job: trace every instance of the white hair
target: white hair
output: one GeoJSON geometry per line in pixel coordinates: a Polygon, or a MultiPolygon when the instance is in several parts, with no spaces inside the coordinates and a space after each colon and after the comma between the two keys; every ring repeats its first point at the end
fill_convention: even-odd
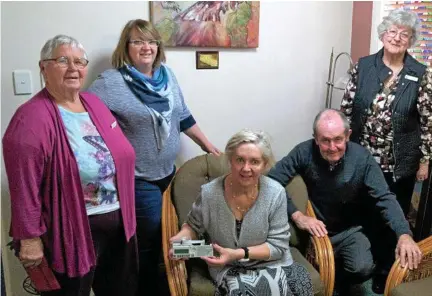
{"type": "Polygon", "coordinates": [[[415,45],[420,36],[420,20],[415,12],[408,11],[401,9],[396,9],[391,11],[388,16],[384,17],[382,22],[378,25],[377,30],[380,40],[382,41],[383,36],[386,31],[391,27],[395,25],[398,26],[402,26],[409,27],[412,31],[412,36],[410,42],[410,46],[415,45]]]}
{"type": "Polygon", "coordinates": [[[41,50],[40,56],[40,60],[43,61],[43,60],[53,58],[52,54],[56,48],[62,45],[67,45],[73,47],[78,48],[82,50],[84,54],[84,58],[88,59],[87,58],[87,54],[83,46],[80,42],[74,38],[66,35],[56,35],[56,36],[46,41],[44,45],[41,50]]]}
{"type": "Polygon", "coordinates": [[[226,145],[225,150],[225,156],[229,162],[234,154],[235,151],[240,145],[249,143],[254,144],[260,149],[263,158],[266,163],[266,170],[268,170],[273,166],[274,162],[274,157],[271,146],[269,137],[262,131],[255,131],[247,129],[243,129],[231,137],[226,145]]]}

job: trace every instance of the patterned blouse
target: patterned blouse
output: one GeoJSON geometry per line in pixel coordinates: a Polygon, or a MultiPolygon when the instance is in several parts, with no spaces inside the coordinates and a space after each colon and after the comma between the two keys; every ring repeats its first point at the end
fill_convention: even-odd
{"type": "MultiPolygon", "coordinates": [[[[360,137],[360,144],[369,150],[379,164],[381,168],[384,172],[394,172],[394,159],[392,143],[393,139],[393,130],[391,122],[392,111],[390,107],[394,99],[401,73],[399,76],[388,85],[383,88],[376,96],[368,111],[368,115],[360,137]]],[[[421,137],[421,144],[420,148],[424,159],[430,159],[432,155],[432,68],[427,68],[425,74],[422,78],[419,89],[419,96],[417,102],[417,109],[420,115],[421,137]]],[[[341,105],[341,110],[347,117],[349,121],[351,121],[353,102],[356,92],[358,76],[358,65],[357,63],[350,73],[350,78],[345,91],[341,105]]]]}

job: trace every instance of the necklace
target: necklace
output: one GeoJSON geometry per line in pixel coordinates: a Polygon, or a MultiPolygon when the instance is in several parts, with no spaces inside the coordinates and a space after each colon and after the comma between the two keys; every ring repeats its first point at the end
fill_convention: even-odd
{"type": "Polygon", "coordinates": [[[234,195],[233,184],[231,180],[229,184],[231,189],[231,194],[235,204],[236,209],[242,213],[243,213],[247,212],[254,203],[258,195],[258,187],[257,183],[254,187],[254,191],[253,194],[249,195],[246,192],[245,194],[248,200],[252,202],[248,207],[242,207],[238,205],[237,199],[237,195],[235,193],[234,195]]]}
{"type": "MultiPolygon", "coordinates": [[[[255,200],[257,198],[258,192],[258,185],[255,185],[254,191],[253,194],[249,195],[246,193],[245,192],[246,197],[250,200],[255,200]]],[[[233,186],[232,182],[230,182],[231,192],[233,198],[236,199],[237,197],[238,196],[234,194],[233,186]]]]}

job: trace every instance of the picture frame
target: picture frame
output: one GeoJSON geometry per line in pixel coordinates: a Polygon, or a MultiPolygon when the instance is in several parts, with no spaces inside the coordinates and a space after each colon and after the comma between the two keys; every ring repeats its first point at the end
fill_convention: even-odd
{"type": "Polygon", "coordinates": [[[219,51],[196,51],[196,69],[218,69],[219,67],[219,51]]]}
{"type": "Polygon", "coordinates": [[[160,34],[165,47],[193,47],[216,48],[258,48],[259,42],[260,1],[149,1],[150,7],[150,20],[156,29],[160,34]]]}

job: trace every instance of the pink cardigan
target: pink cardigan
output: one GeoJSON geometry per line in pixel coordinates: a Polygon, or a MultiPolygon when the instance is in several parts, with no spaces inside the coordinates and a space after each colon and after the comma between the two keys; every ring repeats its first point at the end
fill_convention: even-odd
{"type": "MultiPolygon", "coordinates": [[[[65,273],[70,277],[83,276],[96,264],[96,259],[77,164],[67,137],[66,131],[57,106],[51,98],[48,90],[44,89],[17,109],[3,137],[3,146],[4,160],[10,189],[12,217],[10,235],[16,240],[41,237],[44,243],[46,255],[52,269],[60,273],[65,273]]],[[[135,153],[110,111],[97,96],[87,93],[80,93],[82,101],[98,131],[112,154],[116,169],[117,187],[125,233],[125,243],[135,234],[136,224],[134,202],[134,175],[135,153]]]]}

